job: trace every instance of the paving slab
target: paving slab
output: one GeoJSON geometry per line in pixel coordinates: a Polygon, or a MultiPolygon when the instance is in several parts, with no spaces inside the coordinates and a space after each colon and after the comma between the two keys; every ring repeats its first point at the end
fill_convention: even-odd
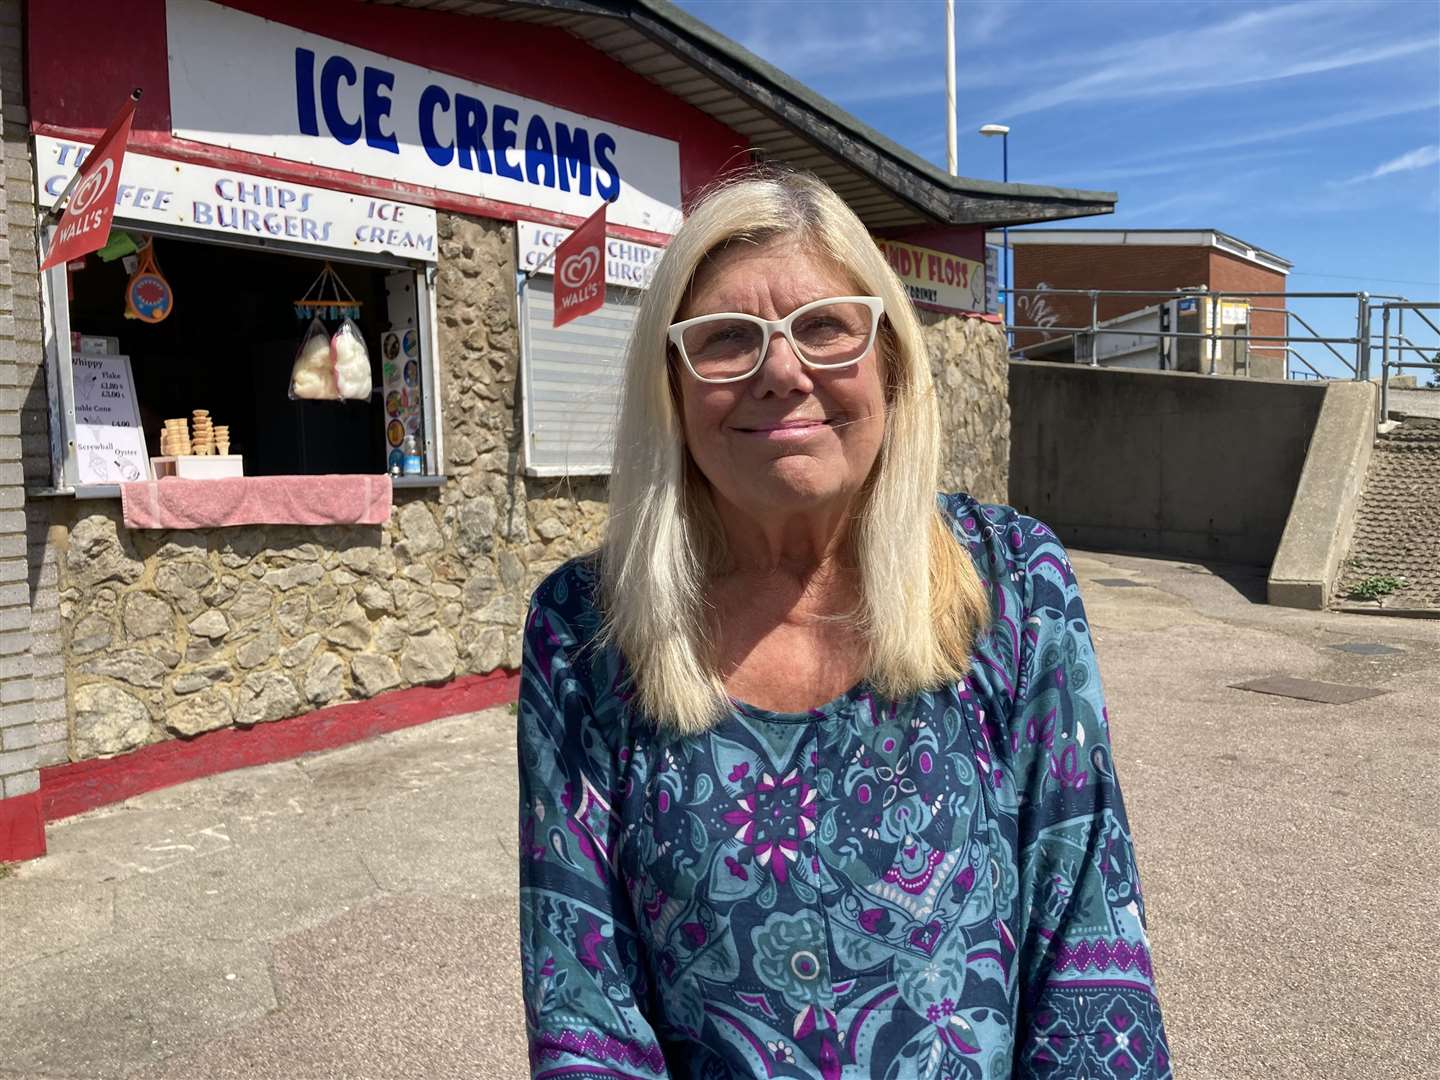
{"type": "MultiPolygon", "coordinates": [[[[499,1080],[527,1077],[518,977],[513,713],[503,708],[435,722],[340,750],[180,785],[51,826],[49,857],[20,867],[0,887],[0,1077],[10,1080],[471,1076],[499,1080]]],[[[1440,871],[1440,623],[1267,608],[1263,569],[1072,551],[1097,642],[1121,781],[1134,826],[1156,965],[1178,1076],[1214,1080],[1271,1075],[1319,1080],[1411,1078],[1439,1075],[1440,929],[1433,902],[1440,871]],[[1268,677],[1383,688],[1380,698],[1335,705],[1243,692],[1230,684],[1268,677]],[[1347,653],[1347,642],[1384,646],[1347,653]]]]}

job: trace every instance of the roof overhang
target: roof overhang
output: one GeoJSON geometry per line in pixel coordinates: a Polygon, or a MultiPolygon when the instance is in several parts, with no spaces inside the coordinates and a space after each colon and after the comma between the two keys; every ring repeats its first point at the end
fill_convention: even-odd
{"type": "MultiPolygon", "coordinates": [[[[1221,231],[1213,229],[1183,230],[1173,229],[1145,229],[1135,230],[1078,228],[1074,229],[1029,229],[1012,232],[1009,236],[1010,246],[1120,246],[1211,247],[1278,273],[1287,274],[1294,267],[1292,262],[1221,231]]],[[[989,234],[986,243],[999,244],[1003,241],[999,234],[989,234]]]]}
{"type": "Polygon", "coordinates": [[[978,225],[992,227],[1062,220],[1113,213],[1117,197],[1113,192],[1077,190],[953,177],[873,129],[666,0],[368,0],[394,6],[533,23],[560,28],[735,131],[747,140],[755,158],[813,172],[839,193],[872,231],[929,225],[978,225]]]}

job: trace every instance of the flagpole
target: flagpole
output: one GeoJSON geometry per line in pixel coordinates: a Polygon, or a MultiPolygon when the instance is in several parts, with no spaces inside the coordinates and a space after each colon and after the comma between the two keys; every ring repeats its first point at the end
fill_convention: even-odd
{"type": "MultiPolygon", "coordinates": [[[[77,164],[76,170],[53,204],[45,213],[41,219],[39,225],[41,230],[61,215],[74,189],[77,185],[84,171],[82,162],[77,164]]],[[[132,91],[129,97],[130,101],[138,104],[143,94],[143,90],[137,86],[132,91]]],[[[104,141],[103,134],[100,142],[104,141]]]]}

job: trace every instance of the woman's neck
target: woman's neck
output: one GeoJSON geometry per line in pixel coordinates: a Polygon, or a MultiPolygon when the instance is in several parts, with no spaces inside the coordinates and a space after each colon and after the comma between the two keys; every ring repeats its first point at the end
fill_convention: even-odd
{"type": "Polygon", "coordinates": [[[725,536],[727,556],[722,576],[761,579],[777,577],[822,585],[853,570],[850,540],[851,502],[788,512],[751,512],[717,499],[715,506],[725,536]]]}

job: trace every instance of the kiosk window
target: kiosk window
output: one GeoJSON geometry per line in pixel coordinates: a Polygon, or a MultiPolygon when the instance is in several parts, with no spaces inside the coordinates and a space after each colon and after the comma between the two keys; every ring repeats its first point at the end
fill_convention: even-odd
{"type": "MultiPolygon", "coordinates": [[[[207,409],[213,424],[228,426],[231,454],[243,455],[245,476],[387,472],[399,457],[386,430],[394,431],[387,411],[386,354],[395,370],[401,334],[413,360],[407,374],[417,403],[429,392],[433,358],[419,355],[421,342],[430,343],[428,293],[415,270],[331,260],[332,268],[360,306],[355,321],[370,355],[372,391],[369,400],[335,401],[291,400],[289,392],[292,364],[311,320],[294,307],[325,265],[321,257],[161,235],[154,238],[154,255],[174,297],[170,315],[156,324],[126,317],[127,270],[121,259],[106,262],[94,253],[68,275],[67,303],[52,303],[56,333],[74,344],[72,361],[85,351],[114,350],[129,359],[138,411],[150,456],[160,456],[159,435],[166,421],[207,409]]],[[[437,409],[416,410],[418,445],[432,474],[438,433],[433,430],[437,409]]],[[[140,231],[117,224],[140,240],[140,231]]],[[[76,486],[76,477],[65,476],[65,485],[76,486]]],[[[326,320],[332,332],[340,321],[326,320]]]]}
{"type": "Polygon", "coordinates": [[[553,278],[537,275],[522,286],[523,334],[522,343],[526,473],[537,476],[608,475],[612,466],[614,433],[626,351],[641,291],[609,285],[604,307],[555,329],[553,325],[553,278]]]}

